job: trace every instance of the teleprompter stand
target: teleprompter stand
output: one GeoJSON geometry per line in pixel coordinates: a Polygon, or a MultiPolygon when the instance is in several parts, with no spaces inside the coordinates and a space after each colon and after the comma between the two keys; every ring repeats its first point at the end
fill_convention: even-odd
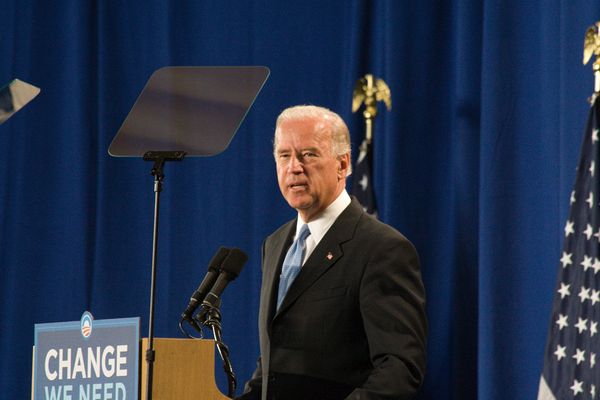
{"type": "Polygon", "coordinates": [[[154,216],[148,343],[145,357],[147,366],[146,399],[152,400],[152,375],[155,352],[153,345],[154,331],[154,294],[156,286],[158,243],[159,200],[164,178],[164,168],[166,161],[181,161],[186,157],[215,155],[225,151],[269,75],[267,67],[165,67],[154,72],[109,147],[109,154],[116,157],[143,157],[144,161],[153,161],[152,174],[154,178],[154,216]]]}
{"type": "Polygon", "coordinates": [[[160,197],[164,175],[163,169],[166,161],[182,161],[185,155],[184,151],[147,151],[142,158],[146,161],[154,161],[151,173],[154,177],[154,187],[155,199],[154,204],[152,257],[151,266],[150,308],[149,315],[149,323],[148,346],[145,355],[145,359],[147,366],[146,395],[148,399],[152,399],[153,369],[155,357],[154,340],[154,313],[156,280],[156,268],[158,248],[158,229],[160,197]]]}

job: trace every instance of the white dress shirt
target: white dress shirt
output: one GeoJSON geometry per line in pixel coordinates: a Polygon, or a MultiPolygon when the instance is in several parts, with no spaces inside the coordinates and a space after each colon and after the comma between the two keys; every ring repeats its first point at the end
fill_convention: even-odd
{"type": "MultiPolygon", "coordinates": [[[[351,199],[345,188],[336,199],[314,220],[308,223],[308,226],[311,234],[306,238],[306,248],[303,260],[303,264],[307,259],[330,228],[338,217],[351,202],[351,199]]],[[[301,228],[305,223],[298,213],[295,236],[294,239],[297,237],[301,228]]]]}

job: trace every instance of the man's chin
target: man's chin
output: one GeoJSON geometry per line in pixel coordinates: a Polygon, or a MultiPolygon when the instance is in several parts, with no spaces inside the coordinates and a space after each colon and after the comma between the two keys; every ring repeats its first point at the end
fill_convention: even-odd
{"type": "Polygon", "coordinates": [[[303,210],[307,210],[310,209],[310,204],[308,204],[304,202],[292,201],[288,201],[289,206],[299,211],[303,210]]]}
{"type": "Polygon", "coordinates": [[[311,208],[313,206],[313,202],[311,198],[308,198],[304,196],[301,196],[305,198],[302,198],[298,196],[290,196],[287,200],[289,206],[299,211],[303,210],[307,210],[311,208]]]}

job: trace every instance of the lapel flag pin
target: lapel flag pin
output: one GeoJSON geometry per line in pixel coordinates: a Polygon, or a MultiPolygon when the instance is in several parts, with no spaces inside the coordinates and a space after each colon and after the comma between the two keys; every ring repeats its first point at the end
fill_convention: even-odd
{"type": "Polygon", "coordinates": [[[330,251],[327,255],[327,259],[330,260],[334,257],[333,256],[331,252],[330,251]]]}

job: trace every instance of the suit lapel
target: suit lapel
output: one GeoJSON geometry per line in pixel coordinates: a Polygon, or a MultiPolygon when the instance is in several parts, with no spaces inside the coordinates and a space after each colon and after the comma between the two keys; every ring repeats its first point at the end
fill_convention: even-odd
{"type": "Polygon", "coordinates": [[[294,233],[296,220],[292,220],[283,226],[275,233],[265,241],[263,251],[263,278],[261,294],[261,306],[259,312],[259,326],[264,327],[265,331],[260,334],[261,359],[262,371],[262,400],[266,400],[266,389],[268,385],[268,379],[270,367],[270,346],[269,333],[270,325],[275,307],[276,298],[273,293],[277,291],[276,285],[278,282],[277,275],[288,247],[290,246],[294,233]]]}
{"type": "MultiPolygon", "coordinates": [[[[350,240],[354,235],[356,225],[360,217],[363,212],[361,207],[354,199],[351,204],[343,211],[313,251],[303,266],[299,274],[290,287],[283,301],[279,310],[274,317],[275,318],[282,313],[308,288],[317,280],[343,256],[341,244],[350,240]]],[[[279,266],[282,262],[288,247],[284,248],[282,257],[279,266]]],[[[272,286],[273,291],[278,289],[272,286]]]]}
{"type": "Polygon", "coordinates": [[[265,249],[264,279],[263,286],[268,289],[265,294],[265,308],[263,311],[267,321],[271,321],[275,308],[279,281],[278,276],[281,270],[281,266],[288,250],[292,242],[295,232],[296,218],[282,227],[279,234],[273,237],[273,240],[269,242],[269,247],[265,249]]]}

